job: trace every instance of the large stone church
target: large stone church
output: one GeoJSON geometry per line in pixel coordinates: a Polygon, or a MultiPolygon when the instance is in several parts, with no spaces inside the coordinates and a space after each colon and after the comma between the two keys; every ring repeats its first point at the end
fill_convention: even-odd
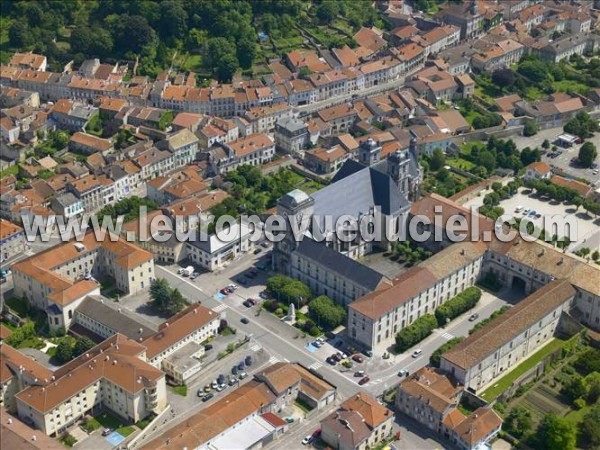
{"type": "Polygon", "coordinates": [[[315,294],[328,296],[338,303],[346,305],[358,298],[390,282],[385,276],[355,260],[378,249],[387,249],[389,245],[384,228],[397,229],[409,213],[410,203],[419,197],[422,174],[418,164],[414,139],[410,148],[389,154],[383,159],[381,155],[382,146],[377,142],[369,138],[360,145],[358,161],[348,160],[333,178],[331,184],[309,196],[301,190],[295,190],[283,196],[278,202],[277,213],[298,224],[304,232],[301,239],[296,239],[289,226],[284,239],[274,245],[273,264],[275,270],[307,283],[315,294]],[[380,224],[372,225],[368,232],[374,232],[372,226],[381,226],[381,241],[369,241],[358,236],[351,240],[344,238],[344,230],[336,226],[337,219],[349,216],[359,221],[366,216],[374,216],[376,209],[381,218],[380,224]],[[324,217],[330,217],[329,223],[324,217]]]}

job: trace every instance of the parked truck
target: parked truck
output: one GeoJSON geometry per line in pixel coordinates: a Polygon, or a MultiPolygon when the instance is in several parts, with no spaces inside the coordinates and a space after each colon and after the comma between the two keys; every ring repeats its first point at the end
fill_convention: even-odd
{"type": "Polygon", "coordinates": [[[189,266],[184,269],[183,268],[182,274],[184,277],[188,277],[192,275],[194,272],[194,268],[193,266],[189,266]]]}

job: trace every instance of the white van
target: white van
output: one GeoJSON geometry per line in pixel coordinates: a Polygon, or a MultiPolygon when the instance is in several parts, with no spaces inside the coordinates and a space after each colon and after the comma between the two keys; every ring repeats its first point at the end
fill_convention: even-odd
{"type": "Polygon", "coordinates": [[[520,205],[516,207],[515,211],[516,213],[520,213],[523,209],[524,207],[520,205]]]}

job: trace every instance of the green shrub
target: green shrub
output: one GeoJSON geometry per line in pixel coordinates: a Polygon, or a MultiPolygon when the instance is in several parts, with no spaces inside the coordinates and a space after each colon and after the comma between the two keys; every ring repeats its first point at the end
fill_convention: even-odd
{"type": "Polygon", "coordinates": [[[321,335],[321,332],[317,326],[315,325],[310,329],[309,334],[314,337],[321,335]]]}
{"type": "Polygon", "coordinates": [[[435,367],[440,368],[441,356],[442,354],[450,350],[464,340],[464,337],[454,337],[435,350],[430,357],[430,364],[435,367]]]}
{"type": "Polygon", "coordinates": [[[573,401],[573,405],[576,410],[579,410],[585,407],[586,406],[586,402],[583,398],[579,398],[573,401]]]}
{"type": "Polygon", "coordinates": [[[431,314],[425,314],[410,325],[399,332],[395,337],[396,343],[396,350],[399,352],[403,352],[424,339],[431,334],[431,333],[437,326],[437,319],[431,314]]]}
{"type": "Polygon", "coordinates": [[[435,311],[435,316],[440,327],[443,326],[449,321],[457,317],[475,306],[481,297],[482,291],[475,287],[469,287],[464,291],[440,306],[435,311]]]}

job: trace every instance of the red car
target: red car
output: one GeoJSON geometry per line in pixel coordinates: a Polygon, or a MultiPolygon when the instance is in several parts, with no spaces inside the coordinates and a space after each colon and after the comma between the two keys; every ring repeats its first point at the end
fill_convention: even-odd
{"type": "Polygon", "coordinates": [[[341,357],[340,355],[336,353],[337,354],[333,354],[331,357],[334,361],[339,362],[340,362],[342,358],[341,357]]]}
{"type": "Polygon", "coordinates": [[[223,288],[221,291],[220,289],[220,293],[226,296],[228,296],[230,292],[229,291],[227,288],[223,288]]]}
{"type": "Polygon", "coordinates": [[[371,379],[367,376],[363,377],[358,383],[359,385],[363,385],[369,382],[370,380],[371,379]]]}
{"type": "Polygon", "coordinates": [[[312,437],[316,439],[317,438],[320,436],[322,431],[321,428],[317,429],[312,435],[312,437]]]}
{"type": "Polygon", "coordinates": [[[360,355],[356,354],[352,356],[352,360],[358,363],[362,363],[363,362],[363,358],[360,355]]]}

